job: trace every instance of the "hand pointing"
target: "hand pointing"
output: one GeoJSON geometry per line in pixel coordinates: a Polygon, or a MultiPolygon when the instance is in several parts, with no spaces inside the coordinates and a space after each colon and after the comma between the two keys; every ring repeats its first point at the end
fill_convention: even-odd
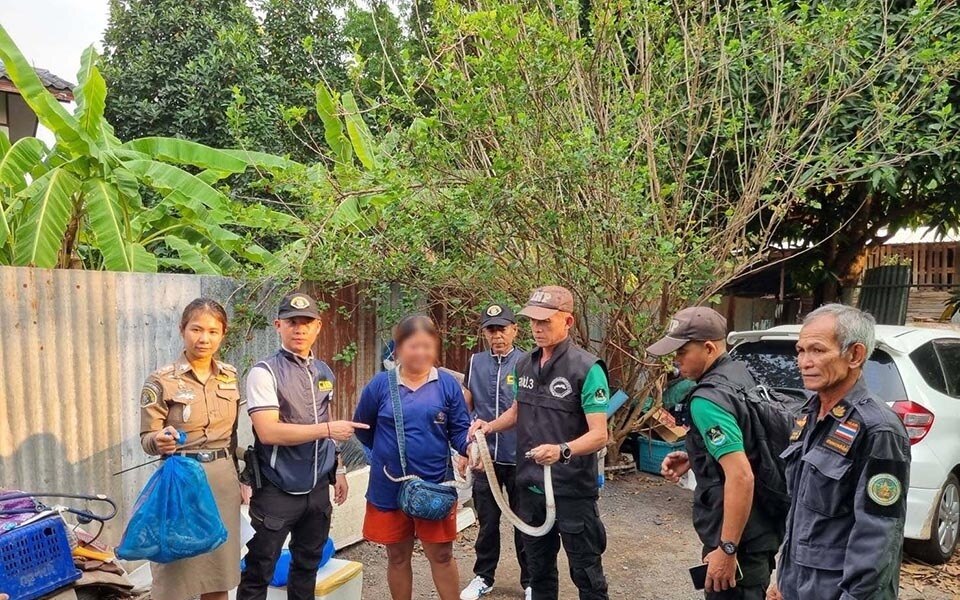
{"type": "Polygon", "coordinates": [[[370,429],[368,424],[342,420],[340,421],[333,421],[329,422],[329,437],[340,442],[347,441],[353,436],[356,429],[370,429]]]}

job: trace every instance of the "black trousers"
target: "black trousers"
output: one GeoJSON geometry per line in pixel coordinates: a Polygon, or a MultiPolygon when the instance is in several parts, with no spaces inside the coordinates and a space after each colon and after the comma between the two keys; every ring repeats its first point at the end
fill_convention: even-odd
{"type": "MultiPolygon", "coordinates": [[[[533,537],[523,534],[523,541],[533,594],[533,600],[558,600],[559,588],[557,557],[562,543],[568,559],[571,579],[578,589],[580,600],[608,600],[607,585],[602,566],[601,557],[606,548],[606,532],[600,517],[596,498],[582,498],[556,497],[557,515],[555,527],[544,537],[533,537]]],[[[545,497],[528,489],[518,490],[520,512],[518,516],[526,523],[535,526],[544,521],[546,508],[545,497]]]]}
{"type": "MultiPolygon", "coordinates": [[[[501,541],[501,520],[502,512],[496,503],[488,480],[484,472],[476,472],[473,487],[473,498],[479,521],[479,532],[475,545],[476,559],[474,567],[474,574],[481,577],[490,585],[494,583],[496,569],[500,559],[501,541]]],[[[516,466],[496,463],[494,467],[497,478],[502,487],[505,487],[511,509],[517,514],[517,496],[515,488],[515,478],[516,466]]],[[[521,533],[513,527],[515,548],[520,568],[520,584],[523,589],[529,586],[529,577],[521,533]]]]}
{"type": "Polygon", "coordinates": [[[288,494],[266,481],[263,487],[254,491],[250,504],[250,516],[255,535],[247,544],[246,566],[237,591],[237,600],[265,600],[268,586],[274,574],[275,567],[288,533],[291,537],[289,548],[291,559],[287,590],[287,597],[291,600],[311,600],[315,599],[316,576],[324,545],[328,537],[332,510],[328,486],[325,478],[309,494],[299,495],[288,494]]]}
{"type": "MultiPolygon", "coordinates": [[[[704,593],[705,600],[765,600],[771,577],[771,572],[775,564],[776,551],[766,551],[764,552],[740,552],[737,556],[737,561],[743,576],[742,581],[734,588],[720,592],[704,593]]],[[[704,547],[703,557],[714,549],[704,547]]]]}

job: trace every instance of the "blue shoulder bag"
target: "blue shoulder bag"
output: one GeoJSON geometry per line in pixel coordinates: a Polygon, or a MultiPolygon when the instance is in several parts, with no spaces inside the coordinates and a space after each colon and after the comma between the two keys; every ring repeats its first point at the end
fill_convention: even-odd
{"type": "Polygon", "coordinates": [[[458,499],[457,492],[453,487],[426,481],[415,475],[408,475],[406,465],[404,423],[399,391],[397,371],[395,367],[388,372],[390,395],[394,411],[395,425],[402,471],[401,486],[398,498],[399,507],[407,516],[427,520],[441,520],[449,516],[458,499]]]}

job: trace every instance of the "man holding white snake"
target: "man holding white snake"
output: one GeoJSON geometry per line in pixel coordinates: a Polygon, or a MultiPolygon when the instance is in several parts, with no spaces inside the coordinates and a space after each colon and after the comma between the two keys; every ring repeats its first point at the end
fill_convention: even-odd
{"type": "Polygon", "coordinates": [[[608,600],[607,587],[601,557],[606,547],[606,535],[597,504],[599,486],[597,453],[607,442],[606,410],[609,394],[606,368],[602,360],[576,345],[569,336],[574,322],[574,301],[570,290],[557,286],[547,286],[536,289],[520,314],[529,318],[537,348],[519,359],[514,376],[516,403],[492,422],[475,421],[470,433],[480,430],[486,437],[515,428],[517,436],[517,463],[516,479],[518,515],[525,523],[541,523],[546,519],[548,498],[544,494],[544,471],[539,465],[552,465],[556,504],[556,523],[545,536],[522,535],[533,600],[559,600],[557,557],[562,542],[568,558],[571,578],[578,589],[580,600],[608,600]]]}

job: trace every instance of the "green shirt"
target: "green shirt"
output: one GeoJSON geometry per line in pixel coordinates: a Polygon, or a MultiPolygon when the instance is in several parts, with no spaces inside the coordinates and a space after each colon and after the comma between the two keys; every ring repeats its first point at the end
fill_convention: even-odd
{"type": "Polygon", "coordinates": [[[693,397],[690,406],[690,414],[694,424],[705,440],[706,447],[711,456],[717,460],[730,453],[744,450],[743,436],[740,428],[732,414],[709,400],[702,397],[693,397]]]}
{"type": "MultiPolygon", "coordinates": [[[[597,363],[592,366],[585,377],[581,392],[581,404],[585,414],[605,413],[609,402],[610,393],[607,377],[601,365],[597,363]]],[[[512,374],[514,396],[516,396],[519,390],[516,372],[512,374]]]]}

